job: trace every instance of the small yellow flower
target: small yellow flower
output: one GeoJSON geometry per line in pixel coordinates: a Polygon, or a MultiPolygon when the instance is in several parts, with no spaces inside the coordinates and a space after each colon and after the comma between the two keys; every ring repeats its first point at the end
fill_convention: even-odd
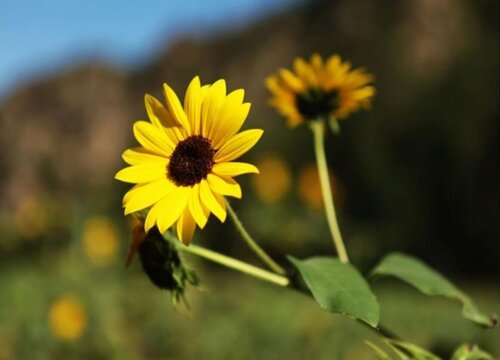
{"type": "Polygon", "coordinates": [[[85,223],[83,229],[83,236],[82,241],[84,250],[91,261],[98,266],[107,266],[115,260],[119,245],[117,228],[113,222],[108,218],[103,216],[89,218],[85,223]]]}
{"type": "Polygon", "coordinates": [[[282,199],[289,189],[290,185],[290,180],[291,178],[289,169],[285,162],[278,157],[273,155],[271,155],[260,160],[257,164],[260,171],[260,175],[252,179],[253,186],[258,197],[262,200],[268,203],[274,203],[282,199]]]}
{"type": "Polygon", "coordinates": [[[121,170],[115,175],[116,179],[136,185],[125,194],[123,201],[126,215],[149,208],[145,223],[146,233],[156,225],[162,234],[175,224],[178,237],[185,244],[190,244],[196,225],[204,228],[211,212],[223,223],[227,214],[224,196],[242,197],[241,187],[232,177],[248,173],[258,173],[258,169],[251,164],[233,161],[245,153],[256,144],[264,130],[254,129],[238,132],[246,119],[251,105],[243,102],[244,90],[239,89],[227,94],[225,80],[219,80],[211,85],[201,86],[199,78],[195,77],[188,86],[182,107],[176,93],[165,83],[164,92],[167,107],[150,95],[145,95],[145,105],[150,121],[137,121],[134,125],[134,135],[141,146],[126,150],[123,154],[123,158],[130,166],[121,170]]]}
{"type": "Polygon", "coordinates": [[[49,324],[52,331],[55,336],[63,340],[74,341],[82,335],[87,325],[87,315],[85,309],[78,299],[70,295],[65,295],[56,300],[52,305],[49,312],[49,324]]]}
{"type": "Polygon", "coordinates": [[[375,79],[363,69],[356,69],[352,70],[350,62],[342,62],[340,55],[332,55],[325,63],[319,54],[313,54],[309,63],[301,58],[297,58],[294,63],[294,72],[287,69],[282,69],[275,75],[269,76],[266,80],[266,85],[272,94],[270,104],[286,117],[290,126],[295,126],[306,121],[333,116],[337,119],[342,119],[361,108],[369,108],[376,89],[369,84],[375,79]]]}

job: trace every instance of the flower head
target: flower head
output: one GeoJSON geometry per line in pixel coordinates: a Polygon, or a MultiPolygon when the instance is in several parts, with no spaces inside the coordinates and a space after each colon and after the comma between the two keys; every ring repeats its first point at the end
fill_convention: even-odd
{"type": "Polygon", "coordinates": [[[313,54],[309,63],[301,58],[297,58],[294,63],[294,72],[287,69],[282,69],[275,75],[269,76],[266,80],[266,85],[272,94],[271,105],[287,118],[290,126],[295,126],[309,120],[333,116],[337,119],[342,119],[361,108],[368,108],[375,93],[375,88],[369,84],[374,80],[372,75],[366,73],[364,69],[357,69],[351,70],[350,62],[342,62],[340,55],[332,55],[325,63],[319,54],[313,54]]]}
{"type": "Polygon", "coordinates": [[[143,269],[153,284],[159,288],[167,290],[171,292],[174,305],[181,299],[188,284],[196,286],[200,284],[196,273],[184,264],[175,245],[162,237],[157,227],[153,227],[145,236],[138,248],[139,255],[143,269]]]}
{"type": "Polygon", "coordinates": [[[185,244],[190,244],[196,225],[202,228],[206,225],[209,216],[212,212],[221,222],[226,219],[226,204],[223,196],[242,197],[241,187],[232,177],[247,173],[258,173],[258,169],[251,164],[233,161],[253,147],[264,132],[259,129],[246,130],[238,133],[249,112],[250,104],[243,102],[244,90],[240,89],[227,94],[225,80],[219,80],[211,85],[201,86],[199,78],[195,77],[189,84],[182,106],[176,94],[168,85],[164,83],[165,106],[151,95],[145,95],[145,104],[149,121],[136,121],[133,128],[135,137],[141,146],[126,150],[121,157],[131,166],[121,169],[114,177],[125,182],[136,184],[122,199],[126,214],[137,212],[145,209],[149,210],[145,220],[145,232],[156,226],[162,234],[175,224],[178,238],[185,244]]]}

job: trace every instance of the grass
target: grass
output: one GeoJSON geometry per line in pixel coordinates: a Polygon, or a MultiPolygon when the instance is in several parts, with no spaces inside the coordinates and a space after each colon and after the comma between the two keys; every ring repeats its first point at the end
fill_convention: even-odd
{"type": "MultiPolygon", "coordinates": [[[[126,271],[117,260],[108,267],[96,267],[86,258],[77,245],[73,244],[63,252],[46,254],[38,259],[24,259],[3,265],[0,274],[0,359],[122,359],[161,358],[184,359],[375,359],[372,352],[364,343],[365,339],[380,344],[380,339],[368,329],[349,319],[323,312],[309,298],[200,261],[192,262],[203,280],[203,288],[188,291],[189,310],[181,306],[176,309],[172,306],[169,294],[154,287],[142,273],[137,261],[126,271]],[[70,343],[57,338],[50,330],[47,314],[53,301],[66,292],[78,297],[86,309],[88,320],[87,331],[78,339],[70,343]]],[[[460,306],[444,299],[425,297],[408,287],[389,280],[375,284],[375,290],[382,307],[382,321],[407,340],[442,354],[448,354],[464,341],[476,343],[495,354],[500,354],[499,329],[483,330],[463,319],[460,314],[460,306]]],[[[493,284],[474,285],[466,288],[483,309],[500,313],[498,288],[493,284]]]]}

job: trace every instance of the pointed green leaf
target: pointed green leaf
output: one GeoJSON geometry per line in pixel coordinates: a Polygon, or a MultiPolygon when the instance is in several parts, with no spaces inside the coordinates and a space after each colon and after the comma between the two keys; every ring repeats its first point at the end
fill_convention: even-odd
{"type": "Polygon", "coordinates": [[[323,309],[333,313],[337,313],[352,317],[363,321],[374,327],[377,326],[379,319],[379,306],[375,297],[366,281],[352,265],[342,263],[337,258],[321,257],[317,257],[301,260],[288,256],[288,258],[301,275],[314,298],[323,309]]]}
{"type": "Polygon", "coordinates": [[[388,254],[372,271],[372,276],[393,276],[413,286],[425,294],[433,296],[437,295],[460,301],[463,306],[462,312],[464,317],[484,327],[494,327],[497,321],[495,317],[489,317],[479,311],[471,299],[440,274],[436,271],[416,258],[400,253],[388,254]]]}

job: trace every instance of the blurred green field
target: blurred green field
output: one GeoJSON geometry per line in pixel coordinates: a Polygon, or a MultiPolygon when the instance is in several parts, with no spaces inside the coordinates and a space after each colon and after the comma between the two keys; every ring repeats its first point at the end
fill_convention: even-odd
{"type": "MultiPolygon", "coordinates": [[[[191,257],[187,260],[198,271],[203,283],[202,290],[192,289],[187,293],[190,310],[183,307],[173,308],[169,294],[154,287],[142,272],[137,258],[129,270],[124,270],[125,241],[120,241],[104,262],[94,255],[90,256],[83,237],[76,234],[72,236],[70,241],[57,249],[41,249],[42,256],[35,258],[12,259],[2,263],[0,274],[0,359],[204,359],[375,359],[374,355],[364,343],[366,339],[380,344],[379,338],[363,326],[341,316],[333,316],[321,310],[308,298],[300,294],[281,289],[191,257]],[[61,297],[71,295],[81,306],[80,315],[70,311],[62,314],[66,325],[58,333],[51,322],[49,314],[54,303],[61,297]],[[81,333],[71,339],[64,339],[64,332],[71,328],[71,322],[83,323],[81,333]]],[[[406,339],[443,355],[448,355],[463,341],[475,343],[495,354],[500,354],[499,329],[483,330],[469,323],[460,316],[460,306],[443,299],[427,298],[408,287],[393,281],[380,281],[374,286],[382,307],[382,321],[406,339]]],[[[459,284],[472,295],[483,309],[500,313],[500,295],[495,284],[471,284],[459,284]]]]}

